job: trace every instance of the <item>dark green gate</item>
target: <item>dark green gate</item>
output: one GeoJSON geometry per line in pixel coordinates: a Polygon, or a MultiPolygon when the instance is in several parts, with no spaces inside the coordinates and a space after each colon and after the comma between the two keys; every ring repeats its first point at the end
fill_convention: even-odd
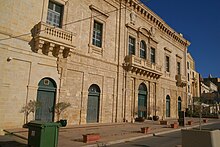
{"type": "Polygon", "coordinates": [[[87,112],[87,119],[86,117],[87,123],[95,123],[99,121],[99,113],[100,97],[100,89],[97,85],[93,84],[94,85],[91,85],[88,91],[89,91],[88,97],[87,112]]]}
{"type": "Polygon", "coordinates": [[[138,117],[142,117],[146,118],[147,116],[147,88],[145,84],[143,83],[141,83],[138,90],[139,90],[138,97],[138,117]]]}
{"type": "Polygon", "coordinates": [[[170,96],[168,94],[166,97],[166,117],[170,117],[170,96]]]}
{"type": "Polygon", "coordinates": [[[52,122],[54,118],[54,109],[56,93],[56,84],[52,79],[48,78],[45,78],[41,80],[38,85],[37,97],[37,101],[40,102],[40,107],[36,110],[35,119],[35,120],[39,120],[43,121],[52,122]]]}

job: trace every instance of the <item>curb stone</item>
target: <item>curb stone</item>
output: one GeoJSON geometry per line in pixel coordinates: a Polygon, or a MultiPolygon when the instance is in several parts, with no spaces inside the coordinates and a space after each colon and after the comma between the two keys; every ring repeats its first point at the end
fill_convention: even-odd
{"type": "MultiPolygon", "coordinates": [[[[151,133],[146,135],[134,137],[123,139],[113,141],[103,142],[97,142],[96,144],[86,145],[82,147],[104,147],[110,145],[117,144],[125,142],[127,142],[139,139],[150,137],[159,135],[171,133],[179,131],[183,129],[189,129],[197,127],[199,127],[199,123],[198,125],[190,126],[176,129],[165,131],[155,133],[151,133]]],[[[218,123],[216,122],[212,122],[204,124],[202,126],[213,124],[218,123]]]]}

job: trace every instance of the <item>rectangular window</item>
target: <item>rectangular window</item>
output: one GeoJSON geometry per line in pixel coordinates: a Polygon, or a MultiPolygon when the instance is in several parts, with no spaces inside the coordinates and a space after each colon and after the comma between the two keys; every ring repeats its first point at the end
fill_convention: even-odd
{"type": "Polygon", "coordinates": [[[151,59],[151,63],[155,63],[155,49],[153,48],[151,48],[151,53],[150,51],[151,59]]]}
{"type": "Polygon", "coordinates": [[[170,60],[169,56],[166,56],[166,71],[169,72],[170,72],[170,60]]]}
{"type": "Polygon", "coordinates": [[[177,62],[177,74],[180,75],[181,73],[181,67],[180,62],[177,62]]]}
{"type": "Polygon", "coordinates": [[[46,22],[51,25],[58,27],[62,27],[61,26],[63,11],[63,6],[53,2],[49,1],[48,10],[47,16],[47,20],[46,22]]]}
{"type": "Polygon", "coordinates": [[[189,69],[189,62],[187,62],[187,69],[189,69]]]}
{"type": "Polygon", "coordinates": [[[129,37],[129,55],[135,55],[135,38],[134,38],[130,36],[129,37]]]}
{"type": "Polygon", "coordinates": [[[96,21],[94,21],[93,34],[93,40],[92,44],[98,47],[102,47],[102,36],[103,28],[103,24],[100,23],[96,21]]]}
{"type": "Polygon", "coordinates": [[[188,81],[190,81],[190,74],[188,72],[188,81]]]}

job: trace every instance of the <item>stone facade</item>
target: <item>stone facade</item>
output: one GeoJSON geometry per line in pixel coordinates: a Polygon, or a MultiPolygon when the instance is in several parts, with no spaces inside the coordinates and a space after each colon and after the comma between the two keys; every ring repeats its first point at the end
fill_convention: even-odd
{"type": "Polygon", "coordinates": [[[200,83],[199,85],[200,80],[199,77],[199,73],[196,71],[195,66],[195,62],[190,53],[187,53],[187,82],[188,80],[187,85],[188,101],[187,99],[188,108],[192,109],[193,103],[193,98],[197,98],[200,97],[200,83]]]}
{"type": "MultiPolygon", "coordinates": [[[[93,115],[97,117],[97,123],[132,122],[137,115],[146,117],[154,115],[158,115],[161,118],[178,118],[178,109],[184,110],[187,106],[187,81],[186,77],[187,73],[186,65],[187,57],[187,48],[190,43],[170,27],[157,15],[139,1],[133,0],[52,0],[53,6],[57,5],[61,7],[61,22],[60,27],[55,27],[47,23],[48,16],[49,12],[48,8],[49,0],[27,1],[3,1],[0,7],[1,12],[0,16],[1,20],[0,27],[0,65],[1,69],[0,84],[0,116],[1,120],[0,125],[1,130],[6,128],[19,127],[24,123],[24,115],[18,111],[30,100],[37,100],[42,91],[39,88],[39,82],[45,78],[53,81],[56,90],[54,98],[54,104],[63,101],[71,102],[71,107],[60,117],[68,119],[68,124],[83,124],[88,123],[91,118],[87,115],[91,113],[89,97],[90,98],[95,97],[89,92],[94,92],[94,87],[96,87],[95,91],[98,95],[97,114],[93,115]],[[94,28],[97,24],[101,26],[101,46],[94,45],[94,28]],[[140,48],[141,41],[145,43],[145,57],[141,56],[142,52],[140,48]],[[134,45],[134,53],[129,52],[130,45],[134,45]],[[144,102],[140,103],[140,97],[144,98],[144,102]],[[179,74],[177,67],[179,67],[179,74]],[[145,89],[143,90],[140,85],[145,89]]],[[[30,120],[36,117],[31,115],[30,120]]]]}

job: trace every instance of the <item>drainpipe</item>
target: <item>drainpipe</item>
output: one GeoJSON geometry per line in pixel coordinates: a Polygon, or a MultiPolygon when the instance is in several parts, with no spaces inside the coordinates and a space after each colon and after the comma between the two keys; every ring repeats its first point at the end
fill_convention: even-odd
{"type": "Polygon", "coordinates": [[[120,0],[119,16],[119,28],[118,32],[119,30],[118,37],[119,37],[118,42],[118,52],[117,61],[118,59],[117,68],[117,82],[116,97],[116,111],[115,122],[117,122],[118,116],[117,117],[118,113],[118,107],[119,93],[119,78],[120,74],[119,76],[120,64],[120,52],[121,42],[120,44],[121,39],[120,34],[121,36],[121,12],[122,0],[120,0]]]}

